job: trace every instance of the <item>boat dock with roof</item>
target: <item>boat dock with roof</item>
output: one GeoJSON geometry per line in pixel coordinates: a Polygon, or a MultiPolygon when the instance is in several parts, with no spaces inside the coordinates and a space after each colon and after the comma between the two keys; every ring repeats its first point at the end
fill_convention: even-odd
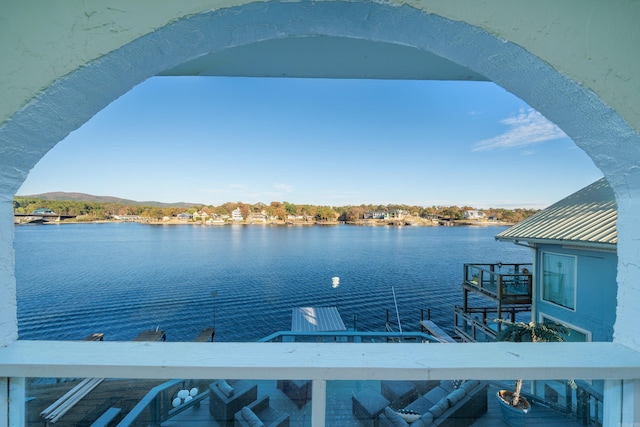
{"type": "Polygon", "coordinates": [[[346,327],[336,307],[300,307],[292,309],[292,317],[291,332],[325,332],[346,331],[346,327]]]}

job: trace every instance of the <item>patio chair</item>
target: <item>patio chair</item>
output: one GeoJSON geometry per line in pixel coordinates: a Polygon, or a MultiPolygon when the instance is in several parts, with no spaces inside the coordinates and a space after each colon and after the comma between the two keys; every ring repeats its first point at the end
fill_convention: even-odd
{"type": "Polygon", "coordinates": [[[277,388],[281,390],[291,401],[295,403],[298,408],[300,408],[306,404],[311,398],[311,383],[307,380],[277,380],[277,388]]]}
{"type": "Polygon", "coordinates": [[[239,411],[245,406],[249,405],[257,399],[257,384],[253,384],[245,381],[228,382],[224,380],[219,380],[209,385],[210,396],[209,399],[209,412],[217,421],[230,426],[234,419],[234,414],[239,411]]]}
{"type": "Polygon", "coordinates": [[[285,412],[271,407],[269,403],[269,396],[265,395],[256,401],[244,407],[234,415],[235,424],[234,422],[235,427],[248,427],[256,425],[264,425],[264,427],[288,427],[290,424],[290,416],[285,412]]]}

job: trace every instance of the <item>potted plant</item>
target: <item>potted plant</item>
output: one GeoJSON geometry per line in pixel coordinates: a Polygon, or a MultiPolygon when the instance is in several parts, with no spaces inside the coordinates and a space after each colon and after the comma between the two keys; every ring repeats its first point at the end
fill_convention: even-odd
{"type": "MultiPolygon", "coordinates": [[[[503,324],[502,328],[497,337],[497,341],[518,342],[564,342],[563,334],[566,334],[566,329],[560,325],[551,325],[532,322],[528,323],[520,322],[513,323],[502,319],[496,319],[496,322],[503,324]]],[[[504,421],[508,426],[515,427],[524,426],[526,419],[526,415],[530,408],[529,402],[521,395],[522,383],[522,379],[518,379],[515,384],[515,391],[499,390],[497,395],[504,421]]]]}

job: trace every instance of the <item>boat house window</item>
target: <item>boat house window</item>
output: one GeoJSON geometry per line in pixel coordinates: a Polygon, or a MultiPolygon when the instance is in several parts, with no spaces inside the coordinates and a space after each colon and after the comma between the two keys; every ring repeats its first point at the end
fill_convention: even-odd
{"type": "Polygon", "coordinates": [[[542,299],[569,309],[575,310],[576,280],[576,257],[565,255],[548,253],[544,253],[542,263],[543,278],[542,289],[542,299]]]}

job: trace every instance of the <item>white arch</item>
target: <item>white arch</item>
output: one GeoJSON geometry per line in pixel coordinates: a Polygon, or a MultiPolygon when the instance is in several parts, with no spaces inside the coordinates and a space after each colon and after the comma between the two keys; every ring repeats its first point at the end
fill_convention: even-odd
{"type": "MultiPolygon", "coordinates": [[[[483,75],[518,96],[559,126],[591,157],[610,182],[618,200],[621,221],[635,209],[634,195],[640,188],[640,177],[636,163],[639,158],[640,137],[617,113],[602,102],[597,95],[578,83],[567,78],[549,65],[519,46],[496,37],[479,28],[460,21],[454,21],[407,6],[400,7],[376,3],[332,1],[328,2],[263,2],[202,13],[169,24],[91,62],[53,83],[0,127],[0,146],[5,159],[0,182],[0,194],[13,196],[31,169],[49,149],[115,99],[149,77],[205,54],[268,40],[322,36],[336,38],[335,48],[340,50],[339,37],[396,44],[434,53],[483,75]]],[[[633,252],[635,228],[622,229],[629,237],[621,236],[619,247],[620,261],[620,277],[628,280],[640,276],[637,267],[627,267],[625,251],[633,252]]]]}

